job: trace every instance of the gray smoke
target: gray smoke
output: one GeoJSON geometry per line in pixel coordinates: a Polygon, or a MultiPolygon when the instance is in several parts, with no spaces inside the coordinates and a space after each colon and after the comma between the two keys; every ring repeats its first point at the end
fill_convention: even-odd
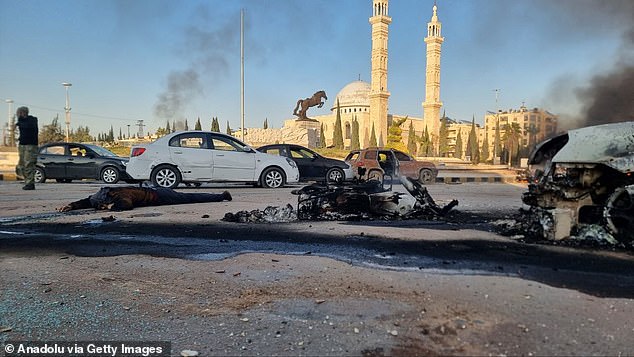
{"type": "MultiPolygon", "coordinates": [[[[544,2],[544,6],[550,5],[561,13],[568,31],[578,31],[580,35],[587,35],[591,32],[598,34],[597,41],[601,41],[601,35],[606,31],[622,31],[623,38],[621,47],[617,54],[605,54],[606,59],[605,64],[609,67],[603,72],[594,74],[587,83],[569,88],[581,105],[581,110],[578,115],[563,118],[563,126],[568,129],[585,126],[634,120],[634,2],[630,0],[612,0],[608,1],[586,0],[560,0],[544,2]]],[[[559,83],[556,87],[565,87],[559,83]]]]}
{"type": "Polygon", "coordinates": [[[579,73],[563,75],[552,83],[546,97],[546,102],[567,103],[580,103],[579,113],[560,113],[559,125],[561,129],[569,129],[596,124],[634,120],[634,0],[533,0],[521,1],[491,0],[487,3],[492,9],[487,18],[480,18],[474,30],[478,38],[487,38],[487,41],[473,44],[479,46],[488,46],[488,50],[495,51],[508,40],[542,41],[546,44],[551,43],[570,43],[591,39],[598,43],[611,38],[616,33],[622,33],[621,48],[615,53],[604,53],[605,59],[600,66],[605,69],[594,73],[579,73]],[[497,29],[512,29],[514,36],[509,38],[508,32],[497,29]],[[530,33],[536,29],[540,32],[536,38],[530,33]],[[524,27],[517,24],[529,24],[524,27]]]}
{"type": "Polygon", "coordinates": [[[189,63],[186,69],[173,71],[168,75],[166,89],[159,94],[154,109],[155,115],[163,119],[172,119],[180,114],[192,100],[204,93],[203,82],[216,82],[226,76],[230,67],[229,62],[238,62],[239,58],[240,27],[239,12],[222,17],[224,21],[218,27],[218,16],[211,17],[208,5],[202,5],[198,7],[190,26],[183,31],[183,42],[180,46],[178,52],[183,54],[189,63]]]}

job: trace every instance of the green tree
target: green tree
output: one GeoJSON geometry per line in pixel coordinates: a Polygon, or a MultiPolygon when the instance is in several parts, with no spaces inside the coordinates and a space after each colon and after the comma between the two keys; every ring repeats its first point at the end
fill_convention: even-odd
{"type": "Polygon", "coordinates": [[[444,115],[441,121],[439,130],[438,145],[438,155],[442,157],[446,157],[449,149],[448,140],[448,126],[447,119],[444,115]]]}
{"type": "Polygon", "coordinates": [[[468,144],[467,142],[468,148],[467,147],[468,153],[473,164],[478,164],[480,161],[480,152],[477,133],[475,123],[475,119],[473,116],[472,120],[472,124],[468,139],[468,144]]]}
{"type": "Polygon", "coordinates": [[[352,122],[351,142],[350,149],[352,150],[356,150],[360,149],[359,130],[359,124],[356,115],[355,116],[352,122]]]}
{"type": "Polygon", "coordinates": [[[512,166],[519,152],[519,142],[521,137],[522,131],[520,125],[516,121],[505,126],[504,140],[505,146],[505,150],[507,153],[507,158],[509,166],[512,166]]]}
{"type": "Polygon", "coordinates": [[[482,147],[480,153],[480,158],[481,162],[487,162],[489,159],[489,150],[488,135],[485,135],[483,141],[482,147]]]}
{"type": "Polygon", "coordinates": [[[264,124],[263,125],[263,129],[268,129],[268,118],[265,118],[264,124]]]}
{"type": "Polygon", "coordinates": [[[122,132],[121,126],[119,132],[118,140],[122,140],[123,139],[122,132]]]}
{"type": "Polygon", "coordinates": [[[410,123],[408,133],[408,138],[407,147],[408,151],[411,155],[416,156],[417,154],[417,149],[416,136],[412,121],[410,121],[410,123]]]}
{"type": "Polygon", "coordinates": [[[166,135],[170,133],[170,132],[169,128],[163,128],[159,127],[156,131],[155,134],[157,137],[161,137],[166,135]]]}
{"type": "Polygon", "coordinates": [[[318,147],[321,148],[325,148],[326,146],[326,141],[325,136],[324,127],[323,123],[321,123],[320,128],[320,135],[318,147]]]}
{"type": "Polygon", "coordinates": [[[409,118],[406,117],[399,120],[394,120],[388,129],[387,143],[387,147],[393,148],[402,151],[407,151],[407,147],[405,145],[402,140],[402,130],[400,126],[409,118]]]}
{"type": "Polygon", "coordinates": [[[176,127],[175,120],[173,120],[172,125],[172,132],[176,132],[177,128],[176,127]]]}
{"type": "Polygon", "coordinates": [[[194,130],[202,131],[202,127],[199,116],[197,120],[198,121],[196,121],[194,130]]]}
{"type": "Polygon", "coordinates": [[[219,122],[217,117],[214,117],[212,120],[212,122],[211,131],[216,132],[220,132],[219,122]]]}
{"type": "Polygon", "coordinates": [[[426,126],[424,131],[421,135],[420,139],[419,140],[420,145],[419,146],[419,152],[421,156],[426,156],[424,157],[430,156],[431,144],[429,136],[429,134],[427,126],[426,126]]]}
{"type": "Polygon", "coordinates": [[[163,136],[172,132],[172,129],[170,128],[170,124],[168,120],[166,122],[165,134],[160,136],[163,136]]]}
{"type": "Polygon", "coordinates": [[[187,117],[185,120],[184,129],[185,131],[189,130],[187,117]]]}
{"type": "Polygon", "coordinates": [[[232,135],[232,131],[230,127],[229,121],[227,121],[226,132],[227,135],[232,135]]]}
{"type": "Polygon", "coordinates": [[[110,143],[114,142],[114,132],[112,124],[108,133],[107,139],[106,141],[110,143]]]}
{"type": "Polygon", "coordinates": [[[374,123],[372,123],[370,139],[369,143],[369,147],[376,147],[377,145],[377,141],[376,134],[375,130],[374,123]]]}
{"type": "Polygon", "coordinates": [[[500,126],[499,119],[499,114],[496,114],[496,122],[494,140],[493,146],[494,148],[494,155],[493,159],[495,160],[496,158],[501,156],[502,147],[501,144],[500,126]]]}
{"type": "Polygon", "coordinates": [[[57,115],[54,119],[53,117],[51,124],[45,125],[42,128],[39,132],[39,137],[38,139],[40,144],[44,144],[46,143],[64,141],[65,137],[64,133],[62,133],[62,128],[58,121],[57,115]]]}
{"type": "Polygon", "coordinates": [[[463,142],[461,134],[461,130],[458,130],[458,133],[456,138],[455,149],[454,157],[461,159],[463,158],[463,150],[464,152],[463,146],[463,142]]]}
{"type": "Polygon", "coordinates": [[[79,126],[76,130],[72,131],[69,135],[70,140],[74,142],[91,142],[93,138],[90,134],[88,126],[85,127],[79,126]]]}
{"type": "Polygon", "coordinates": [[[343,149],[344,147],[344,143],[342,129],[341,115],[340,112],[339,101],[337,101],[337,111],[335,124],[333,136],[333,144],[336,149],[343,149]]]}

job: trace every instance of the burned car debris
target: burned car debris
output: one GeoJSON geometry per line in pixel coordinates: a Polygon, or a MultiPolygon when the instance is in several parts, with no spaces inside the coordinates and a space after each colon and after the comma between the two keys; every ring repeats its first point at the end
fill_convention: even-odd
{"type": "Polygon", "coordinates": [[[522,198],[523,202],[531,207],[529,211],[536,230],[540,231],[546,239],[559,240],[583,233],[588,225],[599,225],[605,232],[623,243],[634,243],[634,162],[634,122],[622,122],[586,127],[573,130],[543,142],[532,152],[529,162],[534,180],[528,187],[522,198]]]}
{"type": "Polygon", "coordinates": [[[298,197],[297,212],[293,211],[291,204],[283,208],[275,207],[268,207],[264,210],[242,211],[235,213],[227,213],[223,220],[231,222],[245,223],[250,222],[288,222],[296,219],[303,220],[352,220],[375,219],[400,219],[423,218],[430,219],[442,217],[458,204],[458,200],[453,200],[445,206],[441,206],[436,203],[423,185],[413,179],[405,177],[400,180],[410,194],[394,192],[384,186],[382,182],[374,180],[333,184],[314,183],[293,191],[298,197]]]}

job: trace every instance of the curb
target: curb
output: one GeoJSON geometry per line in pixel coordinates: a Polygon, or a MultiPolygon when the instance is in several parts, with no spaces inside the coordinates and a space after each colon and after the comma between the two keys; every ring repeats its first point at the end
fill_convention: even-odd
{"type": "Polygon", "coordinates": [[[461,183],[512,183],[517,182],[515,177],[496,176],[492,176],[488,177],[436,177],[436,183],[454,184],[461,183]]]}
{"type": "Polygon", "coordinates": [[[17,181],[17,178],[15,174],[7,173],[0,173],[0,181],[17,181]]]}

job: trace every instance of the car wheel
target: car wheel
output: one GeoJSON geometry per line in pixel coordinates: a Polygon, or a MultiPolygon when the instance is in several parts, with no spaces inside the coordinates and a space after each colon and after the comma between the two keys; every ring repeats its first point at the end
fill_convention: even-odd
{"type": "Polygon", "coordinates": [[[373,170],[368,173],[368,180],[375,180],[381,182],[379,183],[383,183],[383,174],[381,171],[377,170],[373,170]]]}
{"type": "Polygon", "coordinates": [[[422,184],[428,184],[433,183],[434,176],[433,175],[432,171],[428,169],[422,169],[419,174],[419,182],[422,184]]]}
{"type": "Polygon", "coordinates": [[[338,184],[344,181],[345,175],[343,171],[339,168],[334,167],[328,170],[326,174],[326,182],[329,183],[334,184],[338,184]]]}
{"type": "Polygon", "coordinates": [[[151,175],[151,179],[152,183],[156,186],[168,188],[173,188],[177,187],[181,180],[180,172],[176,168],[172,166],[164,165],[165,166],[160,166],[154,169],[151,175]]]}
{"type": "Polygon", "coordinates": [[[268,188],[279,188],[284,186],[285,182],[285,177],[283,171],[278,168],[272,167],[267,169],[262,173],[260,181],[263,187],[268,188]]]}
{"type": "Polygon", "coordinates": [[[103,169],[101,173],[100,178],[104,183],[110,184],[114,184],[118,182],[120,176],[119,172],[116,168],[112,167],[107,167],[103,169]]]}
{"type": "Polygon", "coordinates": [[[46,177],[43,169],[36,167],[35,170],[34,177],[34,181],[37,183],[42,183],[46,181],[46,177]]]}

